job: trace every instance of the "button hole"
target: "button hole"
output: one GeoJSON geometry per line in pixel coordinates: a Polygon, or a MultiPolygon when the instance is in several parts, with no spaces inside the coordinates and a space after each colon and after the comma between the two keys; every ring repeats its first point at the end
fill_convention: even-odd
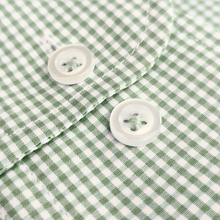
{"type": "Polygon", "coordinates": [[[134,113],[133,116],[138,116],[138,113],[134,113]]]}
{"type": "Polygon", "coordinates": [[[147,125],[147,122],[146,121],[142,121],[141,124],[143,125],[147,125]]]}
{"type": "Polygon", "coordinates": [[[124,123],[128,123],[130,121],[128,120],[124,120],[124,123]]]}
{"type": "Polygon", "coordinates": [[[74,57],[68,60],[68,61],[63,63],[62,65],[61,63],[61,66],[65,66],[66,68],[66,72],[71,72],[75,69],[83,65],[82,64],[80,61],[77,61],[77,57],[74,57]]]}
{"type": "Polygon", "coordinates": [[[138,130],[136,126],[133,126],[129,129],[132,131],[137,131],[138,130]]]}

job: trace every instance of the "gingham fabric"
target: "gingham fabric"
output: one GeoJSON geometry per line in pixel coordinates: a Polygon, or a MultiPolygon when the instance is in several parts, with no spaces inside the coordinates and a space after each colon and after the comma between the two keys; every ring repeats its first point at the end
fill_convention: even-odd
{"type": "Polygon", "coordinates": [[[180,14],[180,13],[191,17],[193,18],[194,17],[200,20],[209,24],[209,26],[211,26],[219,31],[220,27],[220,18],[219,13],[220,9],[220,5],[218,0],[210,0],[212,1],[205,0],[207,1],[199,0],[184,1],[182,0],[175,0],[174,3],[174,8],[176,12],[180,14]]]}
{"type": "Polygon", "coordinates": [[[1,137],[0,168],[1,174],[22,158],[60,134],[93,109],[105,99],[134,83],[152,67],[164,48],[168,38],[171,26],[172,12],[169,0],[109,1],[105,0],[97,1],[67,1],[59,3],[55,1],[19,1],[14,2],[8,1],[1,1],[0,18],[2,22],[1,27],[1,46],[0,51],[2,59],[1,85],[0,130],[1,137]],[[40,38],[46,33],[50,33],[60,40],[63,44],[80,43],[86,46],[93,52],[96,62],[94,73],[82,83],[71,86],[64,86],[52,81],[48,74],[46,66],[48,58],[39,45],[40,38]]]}
{"type": "MultiPolygon", "coordinates": [[[[182,14],[181,3],[186,7],[187,3],[175,0],[174,4],[175,10],[174,25],[169,42],[162,54],[153,67],[136,82],[106,99],[90,112],[64,131],[21,160],[1,175],[0,184],[0,203],[2,207],[0,213],[2,219],[77,219],[98,220],[105,219],[130,219],[135,220],[140,219],[199,220],[220,219],[220,130],[219,126],[220,120],[220,65],[220,35],[215,28],[215,24],[210,20],[205,24],[200,18],[201,14],[195,13],[193,18],[188,14],[182,14]],[[140,148],[131,148],[120,143],[112,136],[109,126],[109,116],[115,106],[125,100],[131,98],[139,98],[150,101],[159,107],[162,117],[162,124],[161,133],[155,141],[140,148]]],[[[199,7],[205,7],[205,3],[198,1],[199,7]]],[[[209,13],[214,14],[213,7],[208,7],[209,13]]]]}

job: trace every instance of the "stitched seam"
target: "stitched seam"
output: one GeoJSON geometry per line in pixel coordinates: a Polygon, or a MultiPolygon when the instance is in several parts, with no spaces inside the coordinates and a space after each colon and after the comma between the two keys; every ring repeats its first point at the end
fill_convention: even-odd
{"type": "MultiPolygon", "coordinates": [[[[177,28],[176,31],[188,37],[189,38],[194,40],[198,42],[198,41],[202,44],[206,46],[208,48],[212,50],[213,50],[213,52],[219,55],[220,53],[220,47],[219,50],[216,51],[215,48],[208,45],[204,42],[204,38],[202,39],[198,39],[200,38],[195,37],[195,35],[191,35],[190,33],[186,34],[182,32],[180,32],[177,28]]],[[[191,16],[183,14],[184,13],[179,13],[179,15],[182,15],[191,20],[194,20],[191,16]]],[[[211,26],[211,29],[212,27],[214,33],[219,34],[220,34],[220,32],[211,26]]],[[[204,22],[204,26],[205,25],[208,27],[210,27],[210,25],[204,22]]],[[[215,39],[218,40],[220,41],[220,39],[215,39]]],[[[200,26],[197,24],[196,24],[196,25],[200,26]]]]}
{"type": "Polygon", "coordinates": [[[26,172],[26,174],[30,181],[32,181],[37,188],[38,188],[37,185],[38,185],[40,189],[38,190],[42,191],[42,193],[48,202],[50,202],[54,210],[58,211],[55,207],[56,206],[60,207],[59,208],[59,211],[64,219],[73,219],[70,215],[70,214],[66,212],[64,208],[61,204],[55,197],[46,187],[38,178],[36,174],[33,173],[30,169],[27,164],[23,163],[23,161],[21,161],[21,165],[25,166],[24,167],[24,172],[26,172]]]}
{"type": "MultiPolygon", "coordinates": [[[[41,141],[41,143],[38,143],[40,144],[36,146],[21,154],[19,158],[15,159],[13,162],[9,162],[7,165],[0,169],[0,173],[1,171],[2,173],[8,169],[14,164],[19,161],[21,161],[22,158],[29,153],[33,152],[36,149],[40,146],[48,142],[48,140],[50,140],[53,135],[52,135],[48,137],[47,137],[45,141],[41,141]]],[[[152,67],[155,63],[167,45],[168,43],[172,28],[173,22],[173,15],[171,18],[171,26],[169,30],[168,31],[167,37],[161,51],[157,55],[157,56],[154,61],[151,65],[150,67],[152,67]]],[[[122,86],[121,89],[117,90],[113,93],[110,95],[113,95],[122,90],[126,88],[128,86],[122,86]]],[[[102,97],[99,101],[100,103],[105,99],[108,97],[102,97]]],[[[171,5],[172,12],[173,14],[172,0],[169,0],[169,1],[171,5]]],[[[64,131],[63,129],[59,129],[58,132],[59,134],[64,131]]],[[[83,115],[78,118],[79,121],[85,115],[83,115]]],[[[147,27],[150,25],[147,25],[146,28],[145,32],[147,31],[147,27]]],[[[70,126],[68,128],[68,125],[65,129],[65,130],[69,128],[70,126]]],[[[148,18],[148,12],[147,14],[147,20],[148,18]]],[[[134,83],[138,80],[136,80],[132,83],[134,83]]],[[[143,75],[147,73],[145,71],[145,73],[143,75]]],[[[149,3],[150,0],[148,0],[149,3]]],[[[144,37],[143,41],[145,39],[144,37]]],[[[80,94],[75,94],[78,95],[80,94]]],[[[147,21],[149,21],[148,19],[147,21]]]]}
{"type": "Polygon", "coordinates": [[[216,49],[206,44],[203,40],[193,36],[190,36],[190,34],[186,34],[181,32],[177,30],[176,30],[179,34],[186,36],[184,37],[188,37],[188,38],[193,40],[198,43],[198,44],[203,45],[210,50],[212,50],[212,52],[218,56],[220,55],[220,49],[216,51],[216,49]]]}
{"type": "Polygon", "coordinates": [[[194,40],[198,43],[205,46],[206,47],[213,51],[213,53],[214,53],[219,56],[220,54],[220,49],[218,53],[218,49],[216,52],[215,48],[212,47],[207,45],[204,41],[195,37],[187,35],[188,34],[184,34],[180,32],[178,32],[184,35],[190,39],[194,40]]]}
{"type": "MultiPolygon", "coordinates": [[[[31,126],[28,126],[28,124],[22,128],[17,129],[14,133],[10,134],[2,130],[7,136],[12,137],[16,135],[18,135],[23,131],[29,128],[29,129],[35,125],[39,120],[40,123],[41,119],[41,118],[46,117],[52,113],[54,113],[58,110],[66,107],[65,106],[64,104],[62,105],[61,105],[57,108],[53,109],[53,110],[48,112],[48,113],[43,115],[39,118],[34,121],[30,122],[29,125],[31,124],[31,126]]],[[[130,54],[129,54],[118,64],[107,73],[97,79],[103,79],[103,81],[105,77],[108,77],[108,74],[115,71],[115,69],[126,61],[127,61],[128,58],[133,55],[135,51],[139,48],[141,43],[146,39],[146,35],[144,38],[140,40],[130,54]]],[[[75,98],[81,94],[77,93],[70,99],[65,101],[65,103],[70,103],[68,104],[72,105],[70,101],[71,101],[75,98]]],[[[95,84],[97,83],[95,82],[92,83],[92,84],[85,87],[81,92],[82,93],[86,91],[86,88],[89,89],[95,84]]],[[[148,25],[146,23],[146,27],[144,32],[142,33],[146,33],[148,25]]],[[[148,23],[148,12],[146,9],[147,16],[146,17],[148,23]]],[[[150,0],[148,0],[147,2],[148,4],[150,0]]],[[[114,95],[116,93],[115,91],[114,95]]]]}

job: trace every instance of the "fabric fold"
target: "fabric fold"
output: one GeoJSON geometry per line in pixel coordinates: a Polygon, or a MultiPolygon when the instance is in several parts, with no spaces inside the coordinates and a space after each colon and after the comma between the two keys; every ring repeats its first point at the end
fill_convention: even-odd
{"type": "MultiPolygon", "coordinates": [[[[215,51],[215,47],[207,47],[209,38],[197,39],[196,36],[217,36],[212,31],[208,32],[209,24],[196,25],[196,18],[189,20],[186,16],[176,15],[174,19],[174,24],[168,45],[159,58],[154,67],[137,82],[115,95],[105,100],[92,111],[60,135],[26,157],[1,176],[0,181],[0,207],[0,218],[5,219],[75,219],[79,220],[116,219],[136,220],[151,219],[199,219],[203,220],[220,219],[219,207],[220,195],[220,141],[219,130],[220,117],[218,109],[220,105],[219,94],[220,67],[218,66],[220,55],[215,51]],[[113,109],[124,100],[140,98],[154,103],[160,110],[162,118],[161,132],[156,140],[144,147],[133,148],[126,146],[115,139],[110,130],[108,120],[113,109]]],[[[213,45],[219,45],[219,39],[212,37],[213,45]]]]}
{"type": "Polygon", "coordinates": [[[1,122],[0,135],[1,133],[0,175],[24,157],[64,131],[87,114],[105,99],[128,87],[141,78],[154,64],[167,44],[172,24],[172,10],[170,0],[155,0],[139,1],[121,1],[112,3],[107,1],[78,1],[74,2],[68,1],[61,5],[53,1],[45,2],[28,2],[21,1],[2,5],[3,9],[0,15],[3,22],[2,33],[2,46],[1,51],[3,63],[0,82],[1,88],[1,107],[0,112],[1,122]],[[50,79],[46,66],[47,58],[37,43],[42,33],[49,30],[65,44],[69,42],[74,43],[80,43],[88,47],[93,53],[96,58],[96,66],[93,74],[82,83],[71,86],[59,85],[50,79]],[[34,14],[29,19],[27,13],[34,14]]]}

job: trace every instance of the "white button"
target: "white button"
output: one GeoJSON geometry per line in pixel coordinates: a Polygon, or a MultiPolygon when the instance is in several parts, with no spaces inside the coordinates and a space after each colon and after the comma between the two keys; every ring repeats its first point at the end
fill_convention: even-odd
{"type": "Polygon", "coordinates": [[[89,49],[82,45],[67,45],[60,48],[51,55],[48,62],[48,70],[52,78],[59,83],[67,85],[75,84],[80,82],[86,79],[92,72],[94,68],[94,60],[93,55],[89,49]]]}
{"type": "Polygon", "coordinates": [[[123,102],[116,106],[112,112],[110,118],[110,128],[113,135],[118,141],[126,145],[133,146],[143,146],[155,140],[158,135],[160,131],[161,123],[161,117],[159,112],[155,106],[148,102],[144,100],[138,99],[131,99],[123,102]]]}

